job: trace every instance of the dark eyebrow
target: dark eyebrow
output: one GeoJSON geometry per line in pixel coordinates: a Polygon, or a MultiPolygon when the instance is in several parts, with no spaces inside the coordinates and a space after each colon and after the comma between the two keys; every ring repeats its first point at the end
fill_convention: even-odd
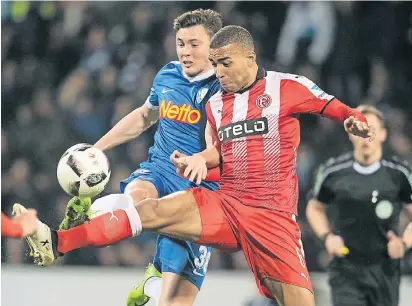
{"type": "MultiPolygon", "coordinates": [[[[190,42],[188,43],[197,42],[200,40],[196,39],[192,39],[188,41],[190,42]]],[[[178,39],[177,40],[182,41],[184,40],[180,38],[176,38],[178,39]]]]}
{"type": "MultiPolygon", "coordinates": [[[[227,60],[230,60],[232,58],[228,57],[223,57],[225,58],[221,58],[217,59],[217,62],[223,62],[227,60]]],[[[211,61],[213,61],[213,59],[211,58],[208,59],[211,61]]]]}

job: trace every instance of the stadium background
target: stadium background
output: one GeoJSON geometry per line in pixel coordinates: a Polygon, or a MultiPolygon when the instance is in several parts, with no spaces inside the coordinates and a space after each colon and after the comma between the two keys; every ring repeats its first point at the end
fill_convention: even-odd
{"type": "MultiPolygon", "coordinates": [[[[56,227],[62,218],[68,198],[58,185],[55,172],[59,157],[70,146],[80,142],[93,143],[129,112],[145,101],[155,74],[165,63],[176,58],[172,23],[174,18],[188,9],[213,8],[222,13],[224,24],[236,24],[248,28],[255,37],[259,64],[268,69],[305,75],[314,81],[324,90],[352,106],[367,103],[377,105],[387,116],[390,136],[385,149],[390,154],[395,153],[412,163],[412,55],[412,4],[405,2],[141,2],[1,2],[2,29],[1,38],[1,157],[2,161],[1,194],[2,210],[10,215],[12,203],[19,202],[37,209],[42,220],[56,227]]],[[[301,122],[302,139],[298,159],[298,173],[301,192],[299,206],[302,234],[308,266],[311,271],[324,271],[328,260],[321,243],[315,238],[305,219],[304,212],[307,194],[316,166],[327,158],[350,150],[351,146],[342,128],[326,120],[312,116],[303,116],[301,122]]],[[[154,235],[146,234],[134,239],[130,239],[110,248],[81,250],[59,259],[59,265],[132,266],[144,267],[152,258],[154,251],[154,235]]],[[[135,141],[115,149],[108,154],[113,170],[107,193],[117,192],[119,181],[124,178],[146,158],[156,126],[135,141]]],[[[26,246],[19,240],[2,239],[2,262],[9,264],[29,263],[26,246]]],[[[209,270],[248,270],[242,253],[229,255],[215,251],[209,265],[209,270]]],[[[412,255],[403,260],[403,273],[412,273],[412,255]]],[[[402,215],[401,228],[405,226],[407,218],[402,215]]]]}

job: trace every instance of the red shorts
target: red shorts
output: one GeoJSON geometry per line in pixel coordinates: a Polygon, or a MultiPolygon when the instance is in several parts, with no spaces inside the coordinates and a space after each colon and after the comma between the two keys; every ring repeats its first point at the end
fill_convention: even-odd
{"type": "Polygon", "coordinates": [[[211,246],[227,251],[236,251],[242,249],[255,278],[260,293],[272,299],[272,294],[263,285],[263,279],[268,278],[305,288],[313,292],[312,286],[305,262],[299,227],[296,221],[296,216],[290,213],[277,211],[259,207],[245,205],[239,200],[220,191],[212,191],[202,188],[195,188],[191,191],[198,205],[202,222],[202,234],[198,243],[211,246]]]}

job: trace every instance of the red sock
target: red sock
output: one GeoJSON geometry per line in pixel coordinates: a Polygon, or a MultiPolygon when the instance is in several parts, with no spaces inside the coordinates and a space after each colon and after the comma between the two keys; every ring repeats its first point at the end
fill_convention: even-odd
{"type": "Polygon", "coordinates": [[[57,231],[58,241],[57,250],[62,253],[66,253],[79,248],[90,246],[101,247],[113,244],[127,238],[132,237],[132,232],[127,214],[124,210],[117,210],[110,213],[106,213],[93,219],[92,220],[81,225],[65,231],[57,231]]]}

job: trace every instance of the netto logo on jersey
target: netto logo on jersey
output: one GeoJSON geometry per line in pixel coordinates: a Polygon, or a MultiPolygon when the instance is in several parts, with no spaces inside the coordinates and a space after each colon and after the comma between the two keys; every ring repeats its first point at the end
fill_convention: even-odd
{"type": "Polygon", "coordinates": [[[266,117],[261,117],[263,118],[245,120],[245,121],[236,122],[225,126],[221,128],[219,128],[218,133],[219,139],[221,143],[238,138],[249,136],[268,134],[268,122],[266,117]]]}
{"type": "Polygon", "coordinates": [[[185,123],[194,124],[198,123],[201,119],[201,115],[200,111],[196,109],[192,109],[191,105],[185,104],[179,106],[175,104],[171,101],[166,102],[166,101],[162,99],[160,107],[160,117],[185,123]]]}

